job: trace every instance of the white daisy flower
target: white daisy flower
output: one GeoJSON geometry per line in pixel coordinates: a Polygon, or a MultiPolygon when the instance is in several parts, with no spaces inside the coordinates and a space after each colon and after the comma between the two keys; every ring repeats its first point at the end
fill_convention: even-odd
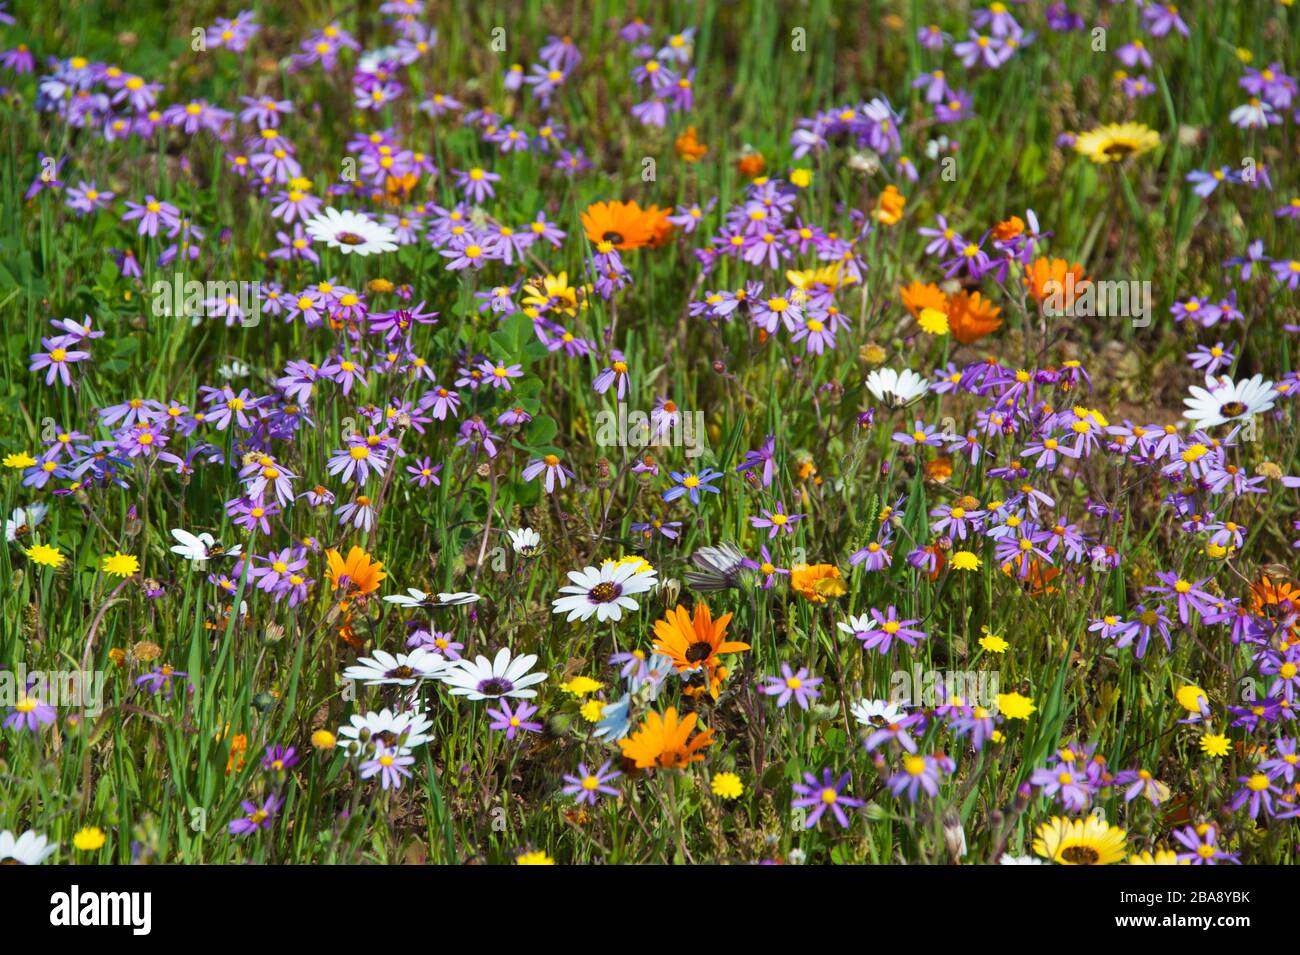
{"type": "Polygon", "coordinates": [[[410,609],[423,605],[429,600],[430,595],[416,588],[409,588],[405,594],[391,595],[381,598],[386,602],[410,609]]]}
{"type": "Polygon", "coordinates": [[[400,755],[405,755],[415,748],[431,741],[434,735],[430,732],[433,722],[416,709],[395,714],[386,708],[378,712],[351,715],[349,724],[340,728],[337,736],[358,746],[378,738],[388,746],[397,748],[400,755]]]}
{"type": "Polygon", "coordinates": [[[1205,389],[1195,385],[1190,388],[1191,397],[1185,399],[1186,410],[1183,416],[1192,420],[1197,429],[1206,429],[1235,420],[1252,418],[1255,414],[1271,410],[1278,395],[1271,381],[1266,381],[1258,374],[1252,378],[1234,382],[1227,375],[1219,378],[1207,376],[1205,389]]]}
{"type": "Polygon", "coordinates": [[[999,860],[999,865],[1042,865],[1047,864],[1041,859],[1030,855],[1014,856],[1008,853],[1004,852],[999,860]]]}
{"type": "Polygon", "coordinates": [[[922,397],[929,389],[929,384],[923,377],[910,369],[897,370],[888,368],[880,368],[872,371],[865,379],[865,386],[875,398],[893,409],[905,407],[922,397]]]}
{"type": "Polygon", "coordinates": [[[852,151],[847,160],[847,167],[854,171],[865,176],[873,176],[881,169],[881,162],[880,155],[871,149],[852,151]]]}
{"type": "Polygon", "coordinates": [[[172,529],[171,534],[178,543],[170,548],[172,552],[200,566],[214,557],[238,557],[241,552],[241,545],[235,545],[228,549],[223,548],[210,533],[202,532],[197,535],[182,529],[172,529]]]}
{"type": "Polygon", "coordinates": [[[658,583],[653,571],[640,571],[636,562],[617,563],[611,562],[598,568],[589,566],[585,570],[567,572],[572,585],[560,588],[560,593],[569,595],[556,598],[553,602],[553,613],[567,613],[567,621],[589,620],[594,614],[599,622],[620,620],[624,610],[635,611],[639,605],[630,595],[650,591],[658,583]]]}
{"type": "Polygon", "coordinates": [[[866,699],[864,698],[853,705],[849,710],[860,724],[878,728],[902,721],[906,715],[900,706],[891,701],[866,699]]]}
{"type": "Polygon", "coordinates": [[[400,62],[403,52],[399,47],[390,45],[367,51],[363,51],[357,62],[357,71],[372,74],[378,72],[386,63],[400,62]]]}
{"type": "Polygon", "coordinates": [[[453,695],[464,696],[471,700],[497,699],[505,697],[525,699],[536,697],[536,691],[530,687],[547,679],[547,672],[533,673],[529,672],[538,659],[536,655],[528,654],[512,659],[510,648],[502,647],[491,662],[481,654],[472,661],[463,658],[450,665],[441,677],[453,695]]]}
{"type": "Polygon", "coordinates": [[[50,843],[45,837],[31,830],[25,832],[16,838],[10,830],[0,831],[0,864],[36,865],[41,863],[57,850],[57,844],[50,843]]]}
{"type": "Polygon", "coordinates": [[[852,636],[872,630],[877,626],[874,620],[868,613],[857,616],[848,615],[847,622],[842,621],[837,623],[837,628],[848,635],[852,636]]]}
{"type": "Polygon", "coordinates": [[[463,605],[476,602],[480,599],[480,595],[470,592],[440,592],[434,596],[415,588],[409,588],[405,594],[385,596],[383,601],[410,609],[422,606],[434,608],[463,605]]]}
{"type": "Polygon", "coordinates": [[[1257,128],[1266,128],[1276,121],[1276,112],[1271,105],[1258,99],[1253,99],[1235,108],[1230,112],[1229,117],[1230,122],[1244,129],[1257,128]]]}
{"type": "Polygon", "coordinates": [[[48,511],[48,505],[37,503],[25,507],[14,508],[10,518],[5,521],[5,533],[6,541],[13,542],[18,536],[28,533],[43,522],[48,511]]]}
{"type": "Polygon", "coordinates": [[[531,528],[525,527],[514,530],[510,530],[508,534],[513,549],[516,553],[526,557],[534,557],[540,549],[541,539],[539,534],[531,528]]]}
{"type": "Polygon", "coordinates": [[[946,153],[950,145],[950,140],[945,136],[941,136],[928,140],[925,147],[925,153],[928,159],[934,161],[938,159],[941,153],[946,153]]]}
{"type": "Polygon", "coordinates": [[[398,247],[397,236],[392,230],[372,220],[364,214],[346,210],[342,211],[330,207],[305,222],[305,230],[313,240],[323,242],[330,248],[335,248],[346,254],[356,254],[362,256],[378,253],[395,251],[398,247]]]}
{"type": "Polygon", "coordinates": [[[343,674],[344,680],[358,680],[370,685],[391,685],[410,686],[422,680],[438,678],[446,667],[446,661],[443,657],[424,648],[417,648],[408,653],[391,654],[384,651],[374,651],[372,658],[362,657],[357,664],[346,668],[343,674]]]}

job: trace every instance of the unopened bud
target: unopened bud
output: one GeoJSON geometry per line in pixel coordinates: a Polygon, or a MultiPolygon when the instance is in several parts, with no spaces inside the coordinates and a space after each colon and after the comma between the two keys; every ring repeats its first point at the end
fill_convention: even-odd
{"type": "Polygon", "coordinates": [[[943,816],[943,830],[945,842],[951,859],[954,861],[966,855],[967,849],[965,834],[960,819],[955,812],[950,811],[943,816]]]}

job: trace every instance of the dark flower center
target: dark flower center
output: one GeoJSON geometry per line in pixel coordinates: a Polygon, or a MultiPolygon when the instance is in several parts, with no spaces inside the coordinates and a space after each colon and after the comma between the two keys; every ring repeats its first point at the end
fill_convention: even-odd
{"type": "Polygon", "coordinates": [[[697,641],[689,646],[686,652],[685,656],[688,662],[696,663],[706,659],[711,655],[713,648],[710,643],[703,641],[697,641]]]}
{"type": "Polygon", "coordinates": [[[505,678],[494,677],[482,681],[477,685],[478,692],[486,696],[502,696],[509,692],[513,689],[513,683],[505,678]]]}
{"type": "Polygon", "coordinates": [[[361,245],[365,241],[363,237],[355,233],[347,232],[341,232],[336,235],[336,240],[343,244],[351,246],[361,245]]]}
{"type": "Polygon", "coordinates": [[[620,244],[624,242],[624,237],[619,233],[611,230],[606,232],[601,236],[603,240],[615,245],[620,244]]]}
{"type": "Polygon", "coordinates": [[[1125,142],[1114,142],[1107,144],[1102,151],[1109,157],[1113,159],[1122,159],[1133,153],[1134,149],[1132,144],[1125,142]]]}
{"type": "Polygon", "coordinates": [[[621,593],[621,587],[617,584],[613,582],[601,582],[592,587],[588,595],[590,600],[594,603],[609,603],[614,601],[621,593]]]}
{"type": "Polygon", "coordinates": [[[1073,864],[1082,865],[1096,865],[1101,855],[1093,848],[1086,846],[1072,846],[1063,850],[1061,854],[1063,859],[1073,864]]]}
{"type": "Polygon", "coordinates": [[[1237,401],[1233,401],[1223,404],[1220,408],[1220,414],[1227,418],[1237,417],[1245,413],[1247,407],[1241,402],[1237,401]]]}
{"type": "Polygon", "coordinates": [[[415,675],[415,671],[409,666],[403,665],[392,669],[386,672],[385,676],[390,678],[403,679],[409,679],[415,675]]]}

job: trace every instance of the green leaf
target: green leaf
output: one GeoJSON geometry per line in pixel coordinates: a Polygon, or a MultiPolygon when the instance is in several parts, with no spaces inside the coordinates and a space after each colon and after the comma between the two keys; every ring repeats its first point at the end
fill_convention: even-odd
{"type": "Polygon", "coordinates": [[[558,425],[552,417],[543,414],[533,420],[526,432],[527,442],[530,446],[537,446],[549,443],[554,439],[558,431],[558,425]]]}

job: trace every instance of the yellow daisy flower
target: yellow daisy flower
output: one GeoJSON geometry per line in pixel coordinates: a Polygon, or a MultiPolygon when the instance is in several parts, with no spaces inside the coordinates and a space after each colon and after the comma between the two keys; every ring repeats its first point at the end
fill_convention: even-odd
{"type": "Polygon", "coordinates": [[[83,851],[95,851],[102,847],[106,840],[105,833],[100,828],[93,826],[81,828],[73,837],[73,844],[76,849],[83,851]]]}
{"type": "Polygon", "coordinates": [[[711,782],[711,789],[714,795],[727,800],[739,798],[744,792],[743,784],[735,773],[724,772],[713,775],[711,782]]]}
{"type": "Polygon", "coordinates": [[[1199,745],[1202,752],[1211,757],[1218,758],[1225,756],[1229,752],[1230,743],[1226,735],[1207,733],[1200,738],[1199,745]]]}
{"type": "Polygon", "coordinates": [[[1147,152],[1157,147],[1161,141],[1159,135],[1147,126],[1137,123],[1109,124],[1079,135],[1075,142],[1075,150],[1097,165],[1121,161],[1147,152]]]}
{"type": "Polygon", "coordinates": [[[620,566],[626,564],[634,564],[636,573],[649,573],[654,571],[654,566],[640,556],[634,555],[627,555],[616,560],[611,558],[608,558],[602,561],[602,566],[610,564],[616,566],[620,566]]]}
{"type": "Polygon", "coordinates": [[[581,698],[586,696],[603,688],[604,684],[585,676],[578,676],[568,682],[559,685],[561,690],[573,696],[581,698]]]}
{"type": "Polygon", "coordinates": [[[56,548],[48,545],[40,544],[24,550],[25,554],[33,563],[54,568],[58,568],[66,561],[66,557],[56,548]]]}
{"type": "Polygon", "coordinates": [[[1132,855],[1128,859],[1127,864],[1132,865],[1190,865],[1190,860],[1179,860],[1175,851],[1167,849],[1157,849],[1154,853],[1148,850],[1132,855]]]}
{"type": "Polygon", "coordinates": [[[1202,711],[1204,705],[1208,705],[1208,698],[1204,690],[1197,686],[1189,684],[1181,687],[1177,690],[1175,695],[1178,702],[1188,713],[1198,713],[1202,711]]]}
{"type": "Polygon", "coordinates": [[[1035,853],[1059,864],[1072,865],[1105,865],[1122,861],[1126,857],[1125,830],[1109,825],[1105,819],[1090,815],[1078,821],[1059,816],[1039,825],[1033,847],[1035,853]]]}
{"type": "Polygon", "coordinates": [[[139,572],[140,566],[137,556],[116,552],[112,555],[102,557],[102,570],[110,575],[125,578],[139,572]]]}
{"type": "Polygon", "coordinates": [[[1000,654],[1004,653],[1009,647],[1009,642],[1002,637],[994,634],[985,633],[978,641],[980,646],[986,651],[991,653],[1000,654]]]}
{"type": "Polygon", "coordinates": [[[917,321],[922,330],[932,335],[941,336],[948,334],[949,330],[949,321],[947,313],[935,308],[924,308],[918,316],[917,321]]]}
{"type": "Polygon", "coordinates": [[[518,857],[516,861],[518,865],[555,865],[554,860],[544,851],[539,850],[521,853],[518,857]]]}
{"type": "Polygon", "coordinates": [[[1018,693],[1013,692],[1004,694],[998,694],[996,699],[998,711],[1008,719],[1026,719],[1037,710],[1032,700],[1018,693]]]}

